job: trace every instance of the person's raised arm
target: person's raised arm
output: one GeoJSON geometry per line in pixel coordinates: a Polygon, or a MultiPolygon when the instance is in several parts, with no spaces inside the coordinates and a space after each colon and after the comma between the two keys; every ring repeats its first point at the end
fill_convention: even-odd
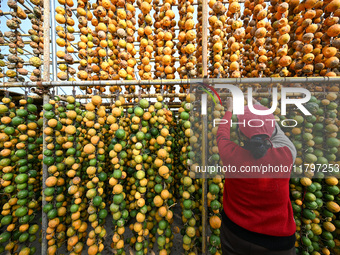
{"type": "Polygon", "coordinates": [[[252,101],[253,105],[261,105],[261,103],[260,103],[256,100],[253,98],[252,97],[252,101]]]}
{"type": "Polygon", "coordinates": [[[217,137],[217,143],[219,151],[220,156],[224,164],[227,164],[230,159],[232,158],[236,148],[239,146],[230,140],[230,130],[232,113],[233,107],[233,103],[231,99],[229,99],[228,98],[226,108],[227,106],[227,110],[223,118],[218,126],[217,137]]]}

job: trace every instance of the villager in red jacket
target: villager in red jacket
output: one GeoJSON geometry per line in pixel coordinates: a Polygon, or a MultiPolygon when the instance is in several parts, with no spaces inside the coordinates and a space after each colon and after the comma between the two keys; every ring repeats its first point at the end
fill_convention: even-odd
{"type": "MultiPolygon", "coordinates": [[[[223,198],[223,206],[221,235],[222,251],[223,255],[287,255],[296,254],[295,247],[295,235],[296,227],[289,195],[289,186],[290,172],[296,156],[296,151],[294,146],[275,121],[273,114],[263,116],[252,114],[246,105],[244,115],[238,115],[238,128],[245,145],[241,147],[230,140],[230,123],[232,115],[232,100],[227,103],[228,110],[225,114],[223,124],[218,125],[217,140],[220,156],[225,166],[234,166],[237,171],[236,173],[225,173],[225,182],[223,198]],[[259,169],[263,166],[267,167],[267,172],[241,172],[241,169],[259,169]],[[274,173],[268,173],[268,168],[281,170],[274,173]]],[[[259,110],[269,110],[258,103],[253,106],[259,110]]]]}

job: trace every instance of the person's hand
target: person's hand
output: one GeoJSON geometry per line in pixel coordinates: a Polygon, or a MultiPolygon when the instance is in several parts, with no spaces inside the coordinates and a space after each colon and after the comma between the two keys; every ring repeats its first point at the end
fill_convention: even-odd
{"type": "Polygon", "coordinates": [[[258,104],[260,104],[258,101],[253,98],[252,97],[252,101],[253,105],[258,104]]]}
{"type": "Polygon", "coordinates": [[[229,97],[226,102],[227,111],[228,111],[232,112],[233,110],[233,98],[231,97],[229,97]]]}

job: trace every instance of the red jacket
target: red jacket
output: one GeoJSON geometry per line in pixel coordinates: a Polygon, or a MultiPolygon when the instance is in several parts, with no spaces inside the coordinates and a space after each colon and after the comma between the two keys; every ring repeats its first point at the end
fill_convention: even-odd
{"type": "Polygon", "coordinates": [[[264,175],[259,178],[247,178],[246,174],[236,176],[225,173],[226,178],[223,197],[223,207],[226,214],[231,221],[243,228],[249,231],[274,236],[292,236],[296,230],[296,227],[289,195],[289,181],[291,168],[296,156],[295,147],[285,135],[277,124],[271,140],[273,147],[268,150],[265,156],[259,159],[255,159],[249,151],[229,140],[230,138],[230,122],[232,113],[227,111],[224,117],[228,122],[227,124],[220,124],[217,133],[217,141],[220,155],[224,166],[235,166],[238,171],[245,166],[256,166],[265,165],[278,166],[282,165],[290,170],[286,173],[275,173],[277,178],[273,178],[272,174],[269,179],[264,175]]]}

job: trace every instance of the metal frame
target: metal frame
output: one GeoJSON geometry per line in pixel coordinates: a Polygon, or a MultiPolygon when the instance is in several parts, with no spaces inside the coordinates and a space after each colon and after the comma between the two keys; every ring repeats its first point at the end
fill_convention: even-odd
{"type": "MultiPolygon", "coordinates": [[[[50,79],[50,39],[50,0],[44,0],[44,20],[43,24],[44,34],[44,52],[43,61],[44,59],[43,68],[43,81],[49,81],[50,79]]],[[[48,224],[47,214],[42,210],[42,246],[41,255],[47,255],[47,250],[48,244],[47,246],[46,232],[48,224]]],[[[47,165],[43,164],[43,175],[42,179],[43,185],[43,191],[46,187],[46,180],[48,176],[48,169],[47,165]]],[[[43,104],[48,103],[49,97],[46,91],[43,95],[43,104]]],[[[46,142],[46,135],[47,134],[43,133],[43,150],[46,150],[47,143],[46,142]]],[[[46,203],[45,198],[44,192],[42,192],[42,209],[46,203]]],[[[47,120],[44,115],[43,120],[43,129],[47,128],[47,120]]],[[[44,153],[42,158],[45,158],[44,153]]]]}
{"type": "Polygon", "coordinates": [[[56,40],[56,30],[55,11],[55,1],[53,0],[51,2],[51,11],[52,9],[51,16],[51,32],[52,50],[52,67],[53,81],[57,81],[57,56],[56,40]]]}
{"type": "MultiPolygon", "coordinates": [[[[141,85],[187,85],[200,83],[215,84],[232,84],[236,85],[241,84],[266,84],[275,83],[279,84],[302,83],[340,83],[340,77],[274,77],[276,78],[268,77],[264,77],[260,78],[206,78],[184,79],[175,79],[143,80],[110,80],[88,81],[53,81],[33,82],[3,82],[3,88],[26,87],[30,88],[37,87],[52,87],[56,86],[60,87],[81,86],[87,87],[90,86],[118,86],[141,85]]],[[[49,65],[49,60],[48,60],[46,66],[49,65]]]]}
{"type": "MultiPolygon", "coordinates": [[[[202,77],[205,78],[201,81],[206,83],[208,81],[205,79],[208,75],[208,0],[203,0],[202,3],[202,65],[203,69],[202,77]]],[[[207,243],[208,243],[207,236],[207,232],[208,226],[207,228],[208,214],[207,194],[208,186],[207,181],[205,177],[205,173],[203,173],[202,186],[202,201],[203,205],[202,214],[202,254],[208,254],[207,243]]],[[[203,167],[207,167],[208,157],[208,153],[207,146],[208,142],[207,135],[207,129],[208,125],[207,118],[207,112],[202,113],[202,122],[203,126],[202,133],[202,163],[203,167]]]]}

